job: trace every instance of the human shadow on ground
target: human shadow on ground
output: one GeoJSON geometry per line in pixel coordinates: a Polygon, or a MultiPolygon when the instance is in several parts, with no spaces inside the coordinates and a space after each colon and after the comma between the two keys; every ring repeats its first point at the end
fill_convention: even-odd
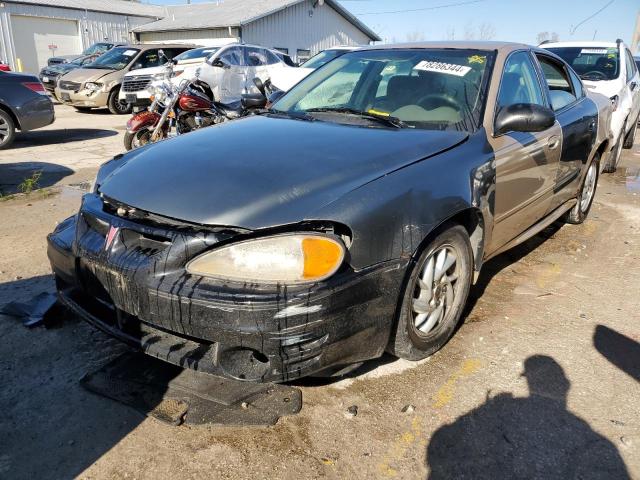
{"type": "Polygon", "coordinates": [[[487,399],[485,403],[437,430],[432,437],[427,449],[427,466],[432,480],[465,478],[482,479],[515,478],[574,479],[629,479],[630,475],[616,447],[606,438],[593,430],[587,422],[567,410],[567,396],[570,384],[561,366],[551,357],[536,354],[525,361],[523,375],[529,384],[529,397],[515,397],[507,392],[487,399]]]}
{"type": "Polygon", "coordinates": [[[596,350],[600,353],[610,362],[635,380],[640,382],[640,343],[603,325],[598,325],[595,330],[593,340],[596,350]]]}

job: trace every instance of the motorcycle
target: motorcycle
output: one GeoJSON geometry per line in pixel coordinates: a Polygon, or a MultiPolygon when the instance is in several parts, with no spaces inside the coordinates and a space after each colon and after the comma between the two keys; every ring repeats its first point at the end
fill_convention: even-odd
{"type": "Polygon", "coordinates": [[[264,108],[267,103],[266,95],[262,93],[243,95],[240,101],[229,103],[216,102],[213,98],[213,93],[207,84],[199,80],[199,70],[197,70],[195,78],[188,80],[184,78],[176,88],[170,81],[171,73],[167,75],[164,81],[158,85],[151,86],[153,98],[152,104],[147,111],[140,112],[132,117],[127,124],[127,130],[124,141],[125,148],[129,150],[167,138],[171,135],[171,131],[175,126],[175,135],[180,135],[195,130],[245,116],[264,108]]]}

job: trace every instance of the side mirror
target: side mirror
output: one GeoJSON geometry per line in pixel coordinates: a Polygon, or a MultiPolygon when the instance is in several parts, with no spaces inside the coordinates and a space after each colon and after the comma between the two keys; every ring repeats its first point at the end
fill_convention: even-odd
{"type": "Polygon", "coordinates": [[[210,64],[214,67],[225,68],[225,69],[230,68],[230,65],[222,59],[220,58],[214,58],[216,59],[212,59],[210,64]]]}
{"type": "Polygon", "coordinates": [[[511,132],[540,132],[552,127],[556,121],[555,113],[549,108],[534,104],[521,104],[510,105],[501,109],[496,117],[495,126],[495,134],[499,135],[511,132]]]}

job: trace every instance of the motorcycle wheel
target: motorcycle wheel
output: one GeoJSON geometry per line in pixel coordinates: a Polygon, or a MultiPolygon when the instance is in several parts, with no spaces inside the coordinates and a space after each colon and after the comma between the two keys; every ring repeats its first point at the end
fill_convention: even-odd
{"type": "Polygon", "coordinates": [[[153,130],[147,128],[143,128],[133,133],[126,132],[124,136],[124,145],[127,151],[129,151],[143,146],[149,143],[153,130]]]}

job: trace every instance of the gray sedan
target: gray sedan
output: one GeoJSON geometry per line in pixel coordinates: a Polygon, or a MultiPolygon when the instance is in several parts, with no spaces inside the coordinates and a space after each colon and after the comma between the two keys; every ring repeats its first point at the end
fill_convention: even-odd
{"type": "Polygon", "coordinates": [[[55,116],[53,104],[47,95],[44,87],[36,76],[18,73],[0,72],[0,150],[8,148],[15,138],[16,130],[27,131],[43,127],[53,123],[55,116]]]}

